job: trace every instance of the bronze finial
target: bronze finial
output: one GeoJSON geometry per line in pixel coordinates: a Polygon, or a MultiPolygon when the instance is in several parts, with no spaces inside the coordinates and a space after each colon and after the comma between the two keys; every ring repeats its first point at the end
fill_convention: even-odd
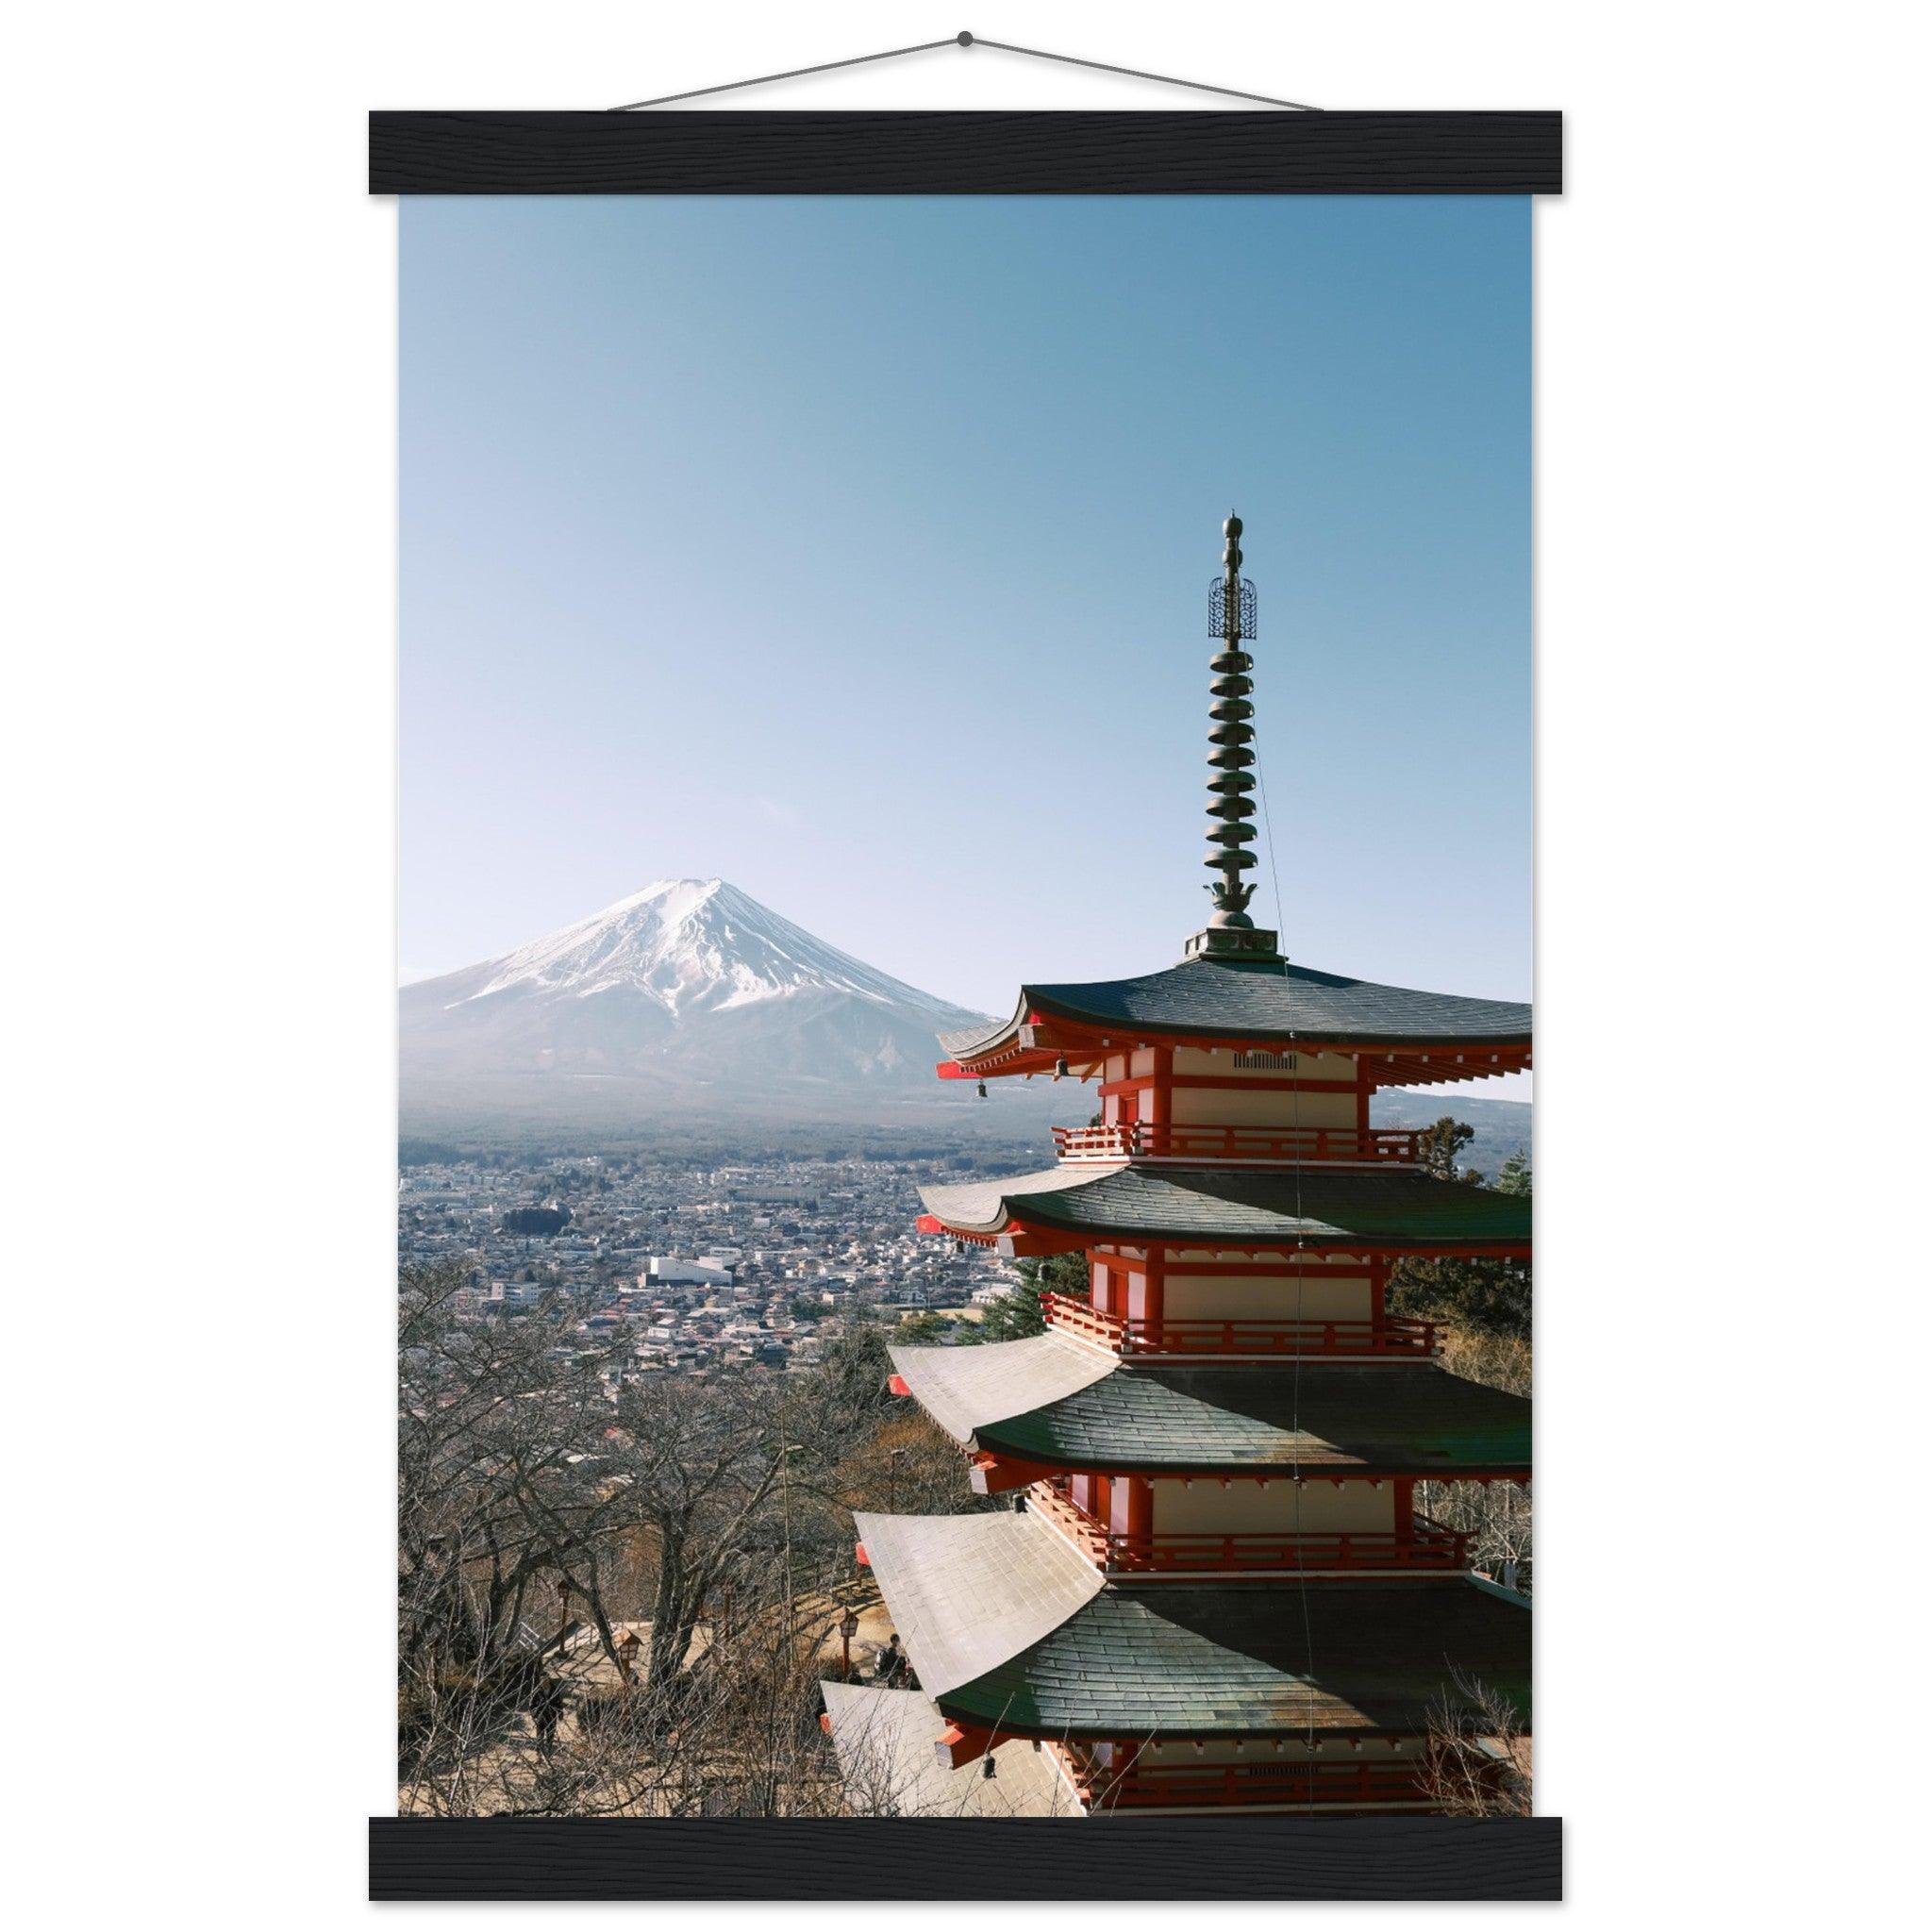
{"type": "Polygon", "coordinates": [[[1252,657],[1241,646],[1257,636],[1257,601],[1253,584],[1241,575],[1242,521],[1231,511],[1224,525],[1223,575],[1210,585],[1209,629],[1222,647],[1210,660],[1210,741],[1206,865],[1220,875],[1212,889],[1214,910],[1207,929],[1188,941],[1188,955],[1275,958],[1275,934],[1256,928],[1247,909],[1255,888],[1241,876],[1257,865],[1253,799],[1252,657]]]}

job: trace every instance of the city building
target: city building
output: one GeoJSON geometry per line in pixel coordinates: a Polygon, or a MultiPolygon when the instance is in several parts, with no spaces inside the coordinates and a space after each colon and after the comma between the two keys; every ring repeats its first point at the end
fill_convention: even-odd
{"type": "MultiPolygon", "coordinates": [[[[1418,1509],[1420,1482],[1528,1483],[1529,1403],[1445,1371],[1436,1328],[1389,1310],[1389,1271],[1406,1257],[1528,1257],[1529,1199],[1424,1172],[1421,1136],[1369,1124],[1377,1088],[1444,1085],[1529,1067],[1527,1007],[1378,985],[1291,963],[1249,915],[1254,847],[1253,588],[1241,575],[1240,521],[1229,518],[1222,574],[1213,584],[1208,854],[1215,909],[1173,967],[1114,981],[1024,987],[1010,1020],[979,1033],[945,1036],[942,1078],[1046,1077],[1097,1082],[1099,1124],[1057,1132],[1056,1164],[1035,1174],[923,1190],[922,1230],[1009,1257],[1084,1255],[1089,1292],[1046,1299],[1044,1334],[979,1347],[895,1347],[892,1382],[961,1446],[979,1492],[1021,1506],[951,1517],[859,1516],[858,1539],[916,1674],[925,1721],[889,1727],[956,1771],[1024,1742],[1050,1761],[1077,1809],[1369,1812],[1435,1807],[1435,1763],[1462,1709],[1485,1697],[1528,1720],[1528,1601],[1472,1571],[1466,1541],[1418,1509]]],[[[1505,1769],[1497,1747],[1474,1733],[1454,1745],[1479,1776],[1505,1769]]]]}
{"type": "Polygon", "coordinates": [[[710,1255],[694,1260],[673,1256],[654,1255],[648,1258],[646,1270],[639,1279],[639,1286],[730,1286],[733,1281],[733,1268],[731,1264],[710,1255]]]}

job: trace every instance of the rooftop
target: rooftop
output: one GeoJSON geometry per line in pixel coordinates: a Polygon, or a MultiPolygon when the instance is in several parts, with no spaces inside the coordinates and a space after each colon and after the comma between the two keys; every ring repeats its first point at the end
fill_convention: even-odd
{"type": "MultiPolygon", "coordinates": [[[[1531,1008],[1524,1003],[1490,1000],[1389,986],[1278,961],[1226,961],[1203,958],[1120,980],[1023,986],[1013,1017],[996,1026],[939,1034],[941,1046],[963,1064],[1001,1051],[1031,1022],[1058,1022],[1117,1040],[1231,1041],[1362,1048],[1481,1045],[1523,1053],[1531,1044],[1531,1008]]],[[[1465,1078],[1490,1070],[1474,1067],[1465,1078]]]]}
{"type": "Polygon", "coordinates": [[[1476,1251],[1527,1244],[1531,1237],[1530,1198],[1411,1173],[1245,1168],[1138,1167],[1066,1164],[1014,1177],[921,1189],[921,1198],[930,1214],[950,1231],[997,1237],[1014,1224],[1055,1233],[1214,1247],[1308,1243],[1340,1251],[1461,1248],[1476,1251]]]}
{"type": "Polygon", "coordinates": [[[1355,1366],[1328,1364],[1178,1367],[1105,1361],[1089,1348],[1048,1335],[962,1349],[893,1348],[891,1358],[911,1393],[949,1434],[979,1450],[1058,1468],[1156,1474],[1165,1472],[1495,1477],[1526,1473],[1531,1461],[1530,1402],[1424,1363],[1355,1366]]]}
{"type": "Polygon", "coordinates": [[[824,1681],[822,1686],[833,1744],[850,1807],[867,1816],[1076,1816],[1079,1809],[1050,1756],[1018,1740],[996,1745],[991,1753],[997,1771],[989,1778],[979,1759],[955,1769],[940,1763],[935,1744],[946,1722],[923,1692],[824,1681]]]}
{"type": "Polygon", "coordinates": [[[924,1693],[937,1699],[995,1667],[1059,1625],[1104,1587],[1100,1573],[1059,1537],[1022,1513],[987,1512],[947,1517],[897,1516],[858,1512],[855,1517],[857,1531],[924,1693]]]}
{"type": "Polygon", "coordinates": [[[1021,1340],[959,1347],[891,1347],[887,1350],[894,1367],[926,1413],[958,1442],[968,1445],[982,1425],[1032,1411],[1107,1377],[1117,1366],[1091,1348],[1049,1333],[1021,1340]]]}
{"type": "Polygon", "coordinates": [[[947,1718],[1004,1732],[1065,1738],[1264,1737],[1311,1727],[1332,1733],[1420,1732],[1458,1673],[1496,1692],[1528,1716],[1531,1624],[1525,1600],[1479,1581],[1236,1583],[1188,1587],[1102,1583],[1090,1566],[1079,1579],[1047,1547],[1059,1540],[1027,1513],[948,1518],[860,1518],[869,1556],[924,1689],[947,1718]]]}

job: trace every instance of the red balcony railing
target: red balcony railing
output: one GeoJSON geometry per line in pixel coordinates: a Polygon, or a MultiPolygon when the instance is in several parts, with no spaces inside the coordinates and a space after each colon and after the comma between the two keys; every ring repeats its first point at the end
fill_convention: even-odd
{"type": "Polygon", "coordinates": [[[1425,1795],[1419,1762],[1377,1762],[1212,1765],[1135,1768],[1113,1779],[1097,1767],[1088,1773],[1088,1806],[1093,1811],[1150,1807],[1324,1806],[1347,1807],[1422,1803],[1425,1795]]]}
{"type": "Polygon", "coordinates": [[[1071,1162],[1137,1158],[1191,1161],[1276,1163],[1320,1162],[1414,1165],[1420,1160],[1421,1133],[1410,1129],[1221,1125],[1141,1122],[1052,1129],[1059,1159],[1071,1162]]]}
{"type": "Polygon", "coordinates": [[[1093,1746],[1082,1740],[1054,1740],[1046,1742],[1090,1811],[1148,1807],[1218,1807],[1312,1805],[1352,1808],[1419,1804],[1427,1797],[1426,1757],[1420,1752],[1400,1761],[1388,1758],[1325,1762],[1300,1761],[1192,1765],[1146,1763],[1130,1745],[1120,1747],[1129,1759],[1124,1765],[1103,1765],[1093,1746]]]}
{"type": "Polygon", "coordinates": [[[1096,1566],[1108,1574],[1206,1573],[1267,1570],[1300,1572],[1361,1571],[1459,1571],[1467,1567],[1467,1537],[1418,1515],[1407,1533],[1182,1533],[1132,1536],[1112,1530],[1073,1502],[1064,1477],[1032,1485],[1026,1491],[1027,1505],[1057,1524],[1096,1566]]]}
{"type": "Polygon", "coordinates": [[[1126,1355],[1287,1355],[1435,1357],[1442,1351],[1437,1324],[1407,1317],[1385,1316],[1379,1320],[1228,1321],[1180,1319],[1153,1322],[1099,1311],[1080,1298],[1046,1292],[1040,1299],[1048,1323],[1126,1355]]]}

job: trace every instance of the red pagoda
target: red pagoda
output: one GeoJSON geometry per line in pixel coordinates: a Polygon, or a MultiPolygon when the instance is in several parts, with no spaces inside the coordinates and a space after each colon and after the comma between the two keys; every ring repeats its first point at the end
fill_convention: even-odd
{"type": "Polygon", "coordinates": [[[1229,518],[1223,573],[1212,584],[1208,851],[1215,910],[1174,967],[1120,980],[1024,987],[1011,1019],[987,1031],[943,1037],[941,1077],[977,1081],[1041,1074],[1097,1081],[1098,1124],[1056,1131],[1057,1163],[1011,1179],[925,1189],[921,1228],[1016,1257],[1085,1256],[1089,1293],[1042,1297],[1046,1332],[1010,1343],[892,1349],[893,1390],[916,1400],[969,1457],[974,1489],[1008,1505],[957,1517],[859,1516],[858,1533],[919,1688],[840,1694],[830,1723],[848,1782],[869,1741],[914,1755],[923,1790],[1003,1780],[1014,1810],[1427,1811],[1437,1801],[1424,1768],[1432,1728],[1479,1687],[1528,1721],[1528,1601],[1471,1570],[1466,1540],[1421,1513],[1418,1483],[1529,1481],[1529,1403],[1446,1372],[1436,1329],[1387,1307],[1390,1268],[1405,1257],[1528,1257],[1528,1199],[1425,1174],[1417,1133],[1370,1125],[1375,1090],[1457,1082],[1528,1068],[1527,1007],[1378,985],[1291,963],[1252,918],[1254,587],[1241,576],[1241,522],[1229,518]]]}

